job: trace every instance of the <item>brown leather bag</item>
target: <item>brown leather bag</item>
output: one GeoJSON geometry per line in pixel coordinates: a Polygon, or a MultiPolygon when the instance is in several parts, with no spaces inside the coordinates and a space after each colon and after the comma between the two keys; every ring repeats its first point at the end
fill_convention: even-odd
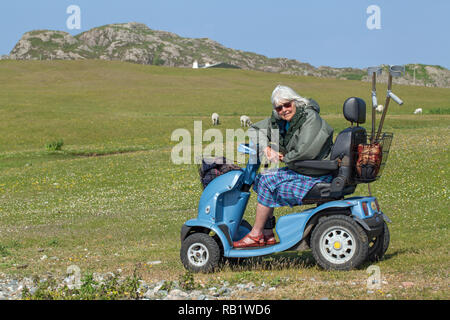
{"type": "Polygon", "coordinates": [[[356,163],[356,169],[358,178],[365,180],[371,180],[375,179],[379,171],[382,159],[382,148],[380,144],[375,142],[370,144],[359,144],[357,149],[358,153],[358,157],[356,163]]]}

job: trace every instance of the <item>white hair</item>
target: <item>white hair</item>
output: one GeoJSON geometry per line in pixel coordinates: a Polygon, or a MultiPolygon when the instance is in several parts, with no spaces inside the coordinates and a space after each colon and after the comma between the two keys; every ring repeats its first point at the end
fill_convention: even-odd
{"type": "Polygon", "coordinates": [[[309,101],[308,99],[303,97],[298,94],[292,89],[289,87],[283,85],[279,85],[272,91],[271,101],[274,108],[278,105],[279,105],[281,101],[295,101],[297,107],[303,105],[307,105],[309,101]]]}

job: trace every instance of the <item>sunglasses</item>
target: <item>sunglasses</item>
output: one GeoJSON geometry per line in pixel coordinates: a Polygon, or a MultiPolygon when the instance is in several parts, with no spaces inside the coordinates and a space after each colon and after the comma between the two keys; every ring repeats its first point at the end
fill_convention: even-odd
{"type": "Polygon", "coordinates": [[[291,108],[292,106],[292,101],[288,101],[290,102],[287,102],[281,105],[275,107],[275,109],[278,113],[279,112],[284,108],[291,108]]]}

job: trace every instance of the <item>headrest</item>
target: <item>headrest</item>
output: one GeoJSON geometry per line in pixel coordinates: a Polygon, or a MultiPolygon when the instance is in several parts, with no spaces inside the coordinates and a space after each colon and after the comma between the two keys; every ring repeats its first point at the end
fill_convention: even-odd
{"type": "Polygon", "coordinates": [[[364,100],[360,98],[354,97],[349,97],[344,103],[343,108],[343,112],[344,116],[348,121],[353,122],[360,124],[364,123],[366,119],[366,104],[364,100]]]}

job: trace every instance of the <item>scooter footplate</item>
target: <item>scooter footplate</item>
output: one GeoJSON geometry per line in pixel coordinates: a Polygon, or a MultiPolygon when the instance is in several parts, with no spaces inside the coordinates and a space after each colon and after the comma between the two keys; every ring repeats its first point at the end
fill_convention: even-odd
{"type": "Polygon", "coordinates": [[[247,250],[262,249],[274,246],[275,245],[279,243],[277,242],[278,243],[262,246],[247,247],[241,248],[234,248],[233,246],[233,249],[238,250],[247,250]]]}

